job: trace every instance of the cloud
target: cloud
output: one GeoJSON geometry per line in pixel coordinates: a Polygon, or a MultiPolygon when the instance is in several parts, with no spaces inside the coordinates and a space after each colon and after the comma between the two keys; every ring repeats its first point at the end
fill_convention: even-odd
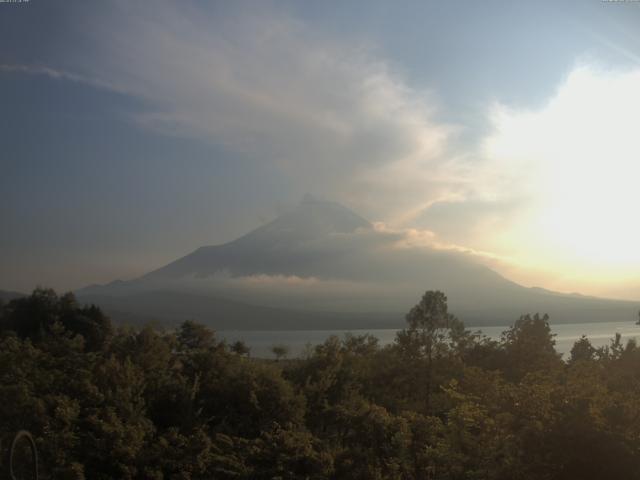
{"type": "Polygon", "coordinates": [[[468,243],[471,239],[475,245],[481,244],[480,239],[488,232],[500,232],[509,229],[514,220],[521,214],[526,200],[514,192],[503,192],[502,196],[493,198],[471,197],[435,202],[416,216],[413,223],[418,228],[428,228],[438,233],[439,239],[460,244],[468,243]]]}
{"type": "Polygon", "coordinates": [[[266,162],[290,180],[293,190],[315,192],[344,202],[367,215],[375,212],[374,218],[401,222],[412,216],[406,213],[435,201],[461,195],[469,188],[467,159],[455,155],[449,150],[459,128],[437,120],[437,97],[431,92],[411,87],[391,65],[373,55],[366,45],[336,40],[320,33],[280,10],[260,8],[249,13],[230,7],[201,8],[190,2],[155,1],[153,8],[137,3],[116,1],[98,15],[92,12],[80,23],[82,30],[73,54],[59,61],[50,72],[64,70],[78,73],[63,75],[70,79],[100,79],[100,83],[143,100],[145,108],[132,114],[136,124],[168,134],[202,139],[266,162]]]}
{"type": "MultiPolygon", "coordinates": [[[[518,191],[525,200],[500,238],[493,237],[493,251],[509,251],[510,256],[526,265],[543,265],[557,275],[555,282],[547,283],[555,288],[590,290],[586,283],[608,281],[627,277],[640,267],[640,227],[637,220],[640,143],[636,128],[640,121],[640,69],[612,71],[593,65],[580,65],[572,69],[545,106],[534,110],[518,110],[497,103],[491,112],[495,130],[483,143],[483,153],[491,162],[493,170],[502,172],[502,182],[512,192],[518,191]]],[[[485,232],[485,238],[491,237],[491,232],[485,232]]]]}
{"type": "Polygon", "coordinates": [[[104,89],[121,93],[128,93],[117,86],[101,80],[97,78],[92,78],[66,71],[52,68],[47,66],[37,65],[5,64],[0,64],[0,72],[25,74],[32,75],[42,75],[57,80],[62,80],[85,84],[97,88],[104,89]]]}
{"type": "Polygon", "coordinates": [[[88,8],[77,23],[80,30],[71,54],[53,61],[53,67],[15,66],[13,70],[84,83],[130,95],[139,100],[130,119],[139,126],[169,135],[194,138],[217,144],[264,162],[288,179],[294,194],[313,192],[345,203],[373,220],[382,220],[396,228],[415,224],[424,210],[437,203],[466,201],[478,188],[478,158],[456,149],[455,142],[461,127],[438,121],[438,97],[431,91],[411,87],[399,72],[361,43],[330,38],[284,12],[265,8],[249,13],[232,9],[201,8],[190,2],[158,1],[153,7],[112,0],[98,12],[88,8]]]}
{"type": "Polygon", "coordinates": [[[410,225],[416,229],[412,239],[435,248],[459,250],[479,255],[489,265],[512,279],[527,285],[542,284],[553,289],[636,298],[640,294],[636,287],[623,287],[638,284],[640,226],[637,221],[640,144],[636,130],[640,120],[640,69],[606,70],[593,64],[580,64],[571,69],[545,104],[535,109],[521,109],[497,102],[487,110],[492,129],[475,150],[468,153],[475,161],[459,164],[471,169],[460,176],[460,189],[451,188],[446,195],[412,211],[410,225]]]}
{"type": "MultiPolygon", "coordinates": [[[[293,193],[313,192],[343,202],[373,220],[383,220],[388,230],[414,228],[407,244],[425,243],[442,248],[457,248],[511,261],[523,268],[575,269],[577,276],[600,269],[605,264],[628,270],[640,266],[640,227],[636,221],[640,149],[636,130],[640,120],[640,70],[609,72],[590,66],[575,67],[541,108],[522,110],[498,102],[486,111],[493,130],[478,146],[459,147],[458,135],[462,128],[440,120],[437,94],[411,85],[395,67],[377,56],[365,44],[327,36],[280,10],[263,6],[249,12],[237,7],[160,0],[152,7],[136,2],[112,1],[96,10],[88,8],[78,26],[80,39],[63,58],[52,58],[50,66],[2,66],[1,70],[43,75],[108,88],[140,99],[130,119],[139,126],[167,134],[204,140],[264,162],[288,179],[293,193]]],[[[570,283],[558,280],[557,287],[570,283]]]]}

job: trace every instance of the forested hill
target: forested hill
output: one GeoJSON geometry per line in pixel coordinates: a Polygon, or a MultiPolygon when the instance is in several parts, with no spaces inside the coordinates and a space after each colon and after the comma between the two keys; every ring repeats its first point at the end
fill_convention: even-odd
{"type": "Polygon", "coordinates": [[[524,315],[497,342],[473,334],[448,311],[447,298],[440,292],[427,291],[408,312],[406,325],[392,345],[381,347],[371,335],[332,337],[300,358],[286,358],[286,348],[278,347],[278,361],[254,359],[245,345],[220,343],[213,330],[188,320],[176,330],[114,328],[98,307],[79,305],[71,294],[60,296],[49,290],[36,290],[31,296],[12,300],[0,309],[0,472],[7,472],[6,450],[15,431],[28,428],[35,438],[40,455],[41,478],[114,480],[127,479],[294,479],[591,480],[640,478],[640,350],[634,341],[623,345],[617,336],[605,347],[595,349],[586,337],[577,341],[565,363],[555,351],[547,317],[524,315]]]}
{"type": "Polygon", "coordinates": [[[11,300],[25,296],[24,294],[17,292],[10,291],[0,290],[0,302],[7,302],[11,300]]]}

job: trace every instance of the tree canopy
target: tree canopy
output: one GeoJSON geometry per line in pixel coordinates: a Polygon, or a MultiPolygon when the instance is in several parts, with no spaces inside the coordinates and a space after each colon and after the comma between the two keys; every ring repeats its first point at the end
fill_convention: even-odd
{"type": "Polygon", "coordinates": [[[640,350],[634,341],[623,344],[619,335],[605,348],[594,348],[586,337],[577,340],[566,362],[556,353],[548,316],[523,315],[496,341],[471,333],[448,310],[444,293],[428,291],[407,314],[407,329],[398,332],[395,343],[382,347],[372,335],[335,336],[311,348],[303,358],[253,359],[243,343],[228,345],[205,326],[187,320],[175,329],[113,327],[98,306],[81,306],[71,294],[59,296],[50,290],[38,289],[29,296],[0,305],[0,448],[4,453],[15,430],[31,430],[41,455],[42,478],[81,479],[440,479],[640,479],[640,350]]]}

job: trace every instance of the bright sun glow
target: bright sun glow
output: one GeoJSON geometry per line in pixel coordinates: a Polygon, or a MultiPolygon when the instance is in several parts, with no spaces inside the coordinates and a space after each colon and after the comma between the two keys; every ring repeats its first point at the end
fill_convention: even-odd
{"type": "Polygon", "coordinates": [[[520,219],[507,242],[526,246],[531,259],[531,251],[536,262],[553,267],[571,267],[594,274],[624,275],[640,268],[640,221],[638,210],[640,203],[640,71],[618,73],[604,72],[591,68],[582,67],[574,70],[545,107],[539,111],[519,112],[500,106],[494,110],[495,134],[485,143],[487,156],[497,162],[504,175],[518,179],[524,195],[532,199],[532,208],[527,216],[520,219]]]}

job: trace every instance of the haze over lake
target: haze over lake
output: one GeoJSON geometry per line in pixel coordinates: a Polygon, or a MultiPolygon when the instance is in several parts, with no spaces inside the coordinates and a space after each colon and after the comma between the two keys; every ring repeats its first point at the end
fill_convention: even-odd
{"type": "MultiPolygon", "coordinates": [[[[309,345],[314,346],[323,342],[332,335],[342,337],[348,333],[359,335],[370,334],[379,339],[380,345],[386,345],[394,342],[398,329],[376,329],[372,330],[294,330],[272,331],[221,331],[217,332],[218,337],[230,343],[240,340],[245,342],[251,349],[251,356],[266,358],[274,357],[271,348],[275,345],[287,345],[290,349],[290,356],[295,357],[305,353],[309,345]]],[[[602,322],[600,323],[582,323],[551,325],[551,331],[555,334],[556,350],[566,358],[574,344],[582,335],[586,335],[595,348],[609,345],[617,333],[620,333],[623,344],[632,339],[640,340],[640,326],[630,322],[602,322]]],[[[479,331],[484,335],[495,340],[499,340],[502,333],[508,327],[502,326],[488,326],[477,329],[469,328],[473,331],[479,331]]]]}

